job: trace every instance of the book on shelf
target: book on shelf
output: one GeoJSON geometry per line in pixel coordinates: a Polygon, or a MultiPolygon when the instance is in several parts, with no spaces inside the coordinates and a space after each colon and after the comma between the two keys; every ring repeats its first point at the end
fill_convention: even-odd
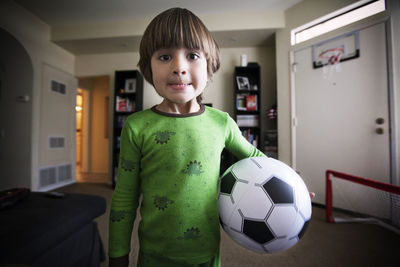
{"type": "Polygon", "coordinates": [[[114,179],[116,182],[118,175],[118,167],[114,167],[114,179]]]}
{"type": "Polygon", "coordinates": [[[124,97],[116,96],[116,111],[119,112],[133,112],[134,110],[134,102],[130,101],[129,98],[124,97]]]}
{"type": "Polygon", "coordinates": [[[239,93],[241,94],[236,94],[236,106],[237,110],[248,111],[257,111],[258,109],[257,95],[253,94],[243,93],[239,93]]]}
{"type": "Polygon", "coordinates": [[[237,94],[236,97],[236,106],[237,110],[246,110],[246,99],[247,95],[245,94],[237,94]]]}
{"type": "Polygon", "coordinates": [[[120,115],[116,117],[116,121],[117,127],[122,128],[128,116],[126,115],[120,115]]]}
{"type": "Polygon", "coordinates": [[[117,149],[120,149],[120,145],[121,137],[119,136],[117,136],[116,141],[117,141],[116,146],[117,149]]]}
{"type": "Polygon", "coordinates": [[[254,133],[255,132],[251,129],[246,129],[242,131],[242,134],[248,141],[250,143],[256,147],[258,146],[258,135],[254,133]]]}
{"type": "Polygon", "coordinates": [[[250,111],[254,111],[258,110],[257,101],[257,95],[250,95],[246,96],[246,110],[250,111]]]}
{"type": "Polygon", "coordinates": [[[259,123],[259,116],[257,115],[237,115],[237,125],[240,127],[257,127],[259,123]]]}
{"type": "Polygon", "coordinates": [[[253,139],[251,143],[252,143],[253,146],[258,147],[259,138],[257,134],[254,139],[253,139]]]}

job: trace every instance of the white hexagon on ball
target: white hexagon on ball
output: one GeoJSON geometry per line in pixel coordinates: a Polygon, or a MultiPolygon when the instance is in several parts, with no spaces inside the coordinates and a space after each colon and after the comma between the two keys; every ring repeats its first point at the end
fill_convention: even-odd
{"type": "Polygon", "coordinates": [[[267,216],[269,212],[272,207],[272,203],[261,187],[254,186],[250,188],[252,189],[246,192],[246,196],[242,198],[240,202],[238,203],[237,208],[240,209],[244,217],[248,218],[264,220],[267,216]]]}
{"type": "Polygon", "coordinates": [[[298,225],[295,225],[296,219],[298,214],[294,206],[280,206],[276,205],[267,219],[267,223],[271,229],[277,237],[287,237],[289,233],[292,233],[294,227],[300,232],[301,226],[298,230],[298,225]]]}

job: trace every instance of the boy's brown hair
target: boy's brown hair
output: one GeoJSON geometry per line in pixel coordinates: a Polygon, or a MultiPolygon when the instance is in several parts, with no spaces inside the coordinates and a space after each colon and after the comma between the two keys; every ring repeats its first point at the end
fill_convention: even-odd
{"type": "Polygon", "coordinates": [[[204,24],[197,16],[187,9],[179,8],[171,8],[157,15],[150,23],[146,29],[142,38],[139,49],[140,57],[138,67],[146,80],[153,85],[151,65],[151,58],[155,51],[164,48],[184,47],[190,49],[199,49],[203,51],[206,57],[208,77],[211,78],[213,74],[220,68],[220,54],[218,45],[204,24]]]}

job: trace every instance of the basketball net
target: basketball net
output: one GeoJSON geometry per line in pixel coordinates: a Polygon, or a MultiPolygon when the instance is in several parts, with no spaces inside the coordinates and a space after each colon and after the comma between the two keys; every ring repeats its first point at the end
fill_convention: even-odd
{"type": "Polygon", "coordinates": [[[341,47],[337,48],[334,48],[323,51],[318,57],[318,60],[321,62],[322,66],[323,78],[329,80],[331,80],[335,72],[341,72],[341,66],[340,62],[342,57],[344,53],[344,49],[341,47]]]}

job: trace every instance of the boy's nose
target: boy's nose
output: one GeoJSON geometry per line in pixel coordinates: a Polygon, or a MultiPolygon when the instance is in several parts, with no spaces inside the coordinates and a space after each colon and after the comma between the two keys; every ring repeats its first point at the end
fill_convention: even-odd
{"type": "Polygon", "coordinates": [[[173,72],[176,74],[185,75],[186,74],[186,70],[177,70],[173,72]]]}
{"type": "Polygon", "coordinates": [[[180,59],[179,58],[174,61],[173,70],[174,74],[181,75],[185,75],[187,72],[187,65],[185,61],[186,60],[180,59]]]}

